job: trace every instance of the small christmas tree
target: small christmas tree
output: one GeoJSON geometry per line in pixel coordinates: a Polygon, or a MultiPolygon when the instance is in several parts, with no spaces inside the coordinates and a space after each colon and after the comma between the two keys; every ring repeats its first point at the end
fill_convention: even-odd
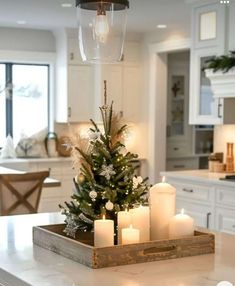
{"type": "Polygon", "coordinates": [[[120,125],[120,119],[117,115],[113,113],[113,103],[110,107],[106,105],[106,81],[105,83],[105,104],[100,109],[102,117],[103,131],[97,125],[93,120],[91,120],[92,126],[89,133],[89,138],[86,139],[79,137],[77,141],[78,145],[71,144],[75,167],[78,168],[78,175],[74,178],[74,182],[76,189],[76,193],[72,194],[72,202],[65,202],[65,207],[60,205],[62,213],[66,215],[66,224],[65,233],[70,236],[75,237],[77,230],[84,231],[93,230],[93,223],[95,219],[99,219],[105,214],[107,218],[113,219],[116,223],[117,211],[133,208],[134,204],[144,204],[147,200],[146,194],[149,188],[145,181],[148,179],[143,179],[134,175],[135,171],[132,161],[138,157],[136,154],[131,153],[126,150],[123,140],[127,127],[126,125],[120,125]]]}

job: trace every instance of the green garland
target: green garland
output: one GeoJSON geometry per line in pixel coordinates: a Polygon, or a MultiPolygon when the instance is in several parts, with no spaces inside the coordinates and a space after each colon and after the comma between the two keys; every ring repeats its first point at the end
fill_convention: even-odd
{"type": "Polygon", "coordinates": [[[228,54],[230,55],[221,55],[223,56],[214,57],[206,61],[206,62],[208,65],[202,69],[213,69],[213,72],[220,71],[221,71],[224,73],[228,72],[228,71],[234,67],[235,67],[235,51],[232,51],[228,54]]]}

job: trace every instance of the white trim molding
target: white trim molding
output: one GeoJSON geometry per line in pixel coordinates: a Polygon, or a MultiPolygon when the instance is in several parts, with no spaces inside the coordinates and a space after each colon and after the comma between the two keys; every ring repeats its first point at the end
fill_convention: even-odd
{"type": "Polygon", "coordinates": [[[149,45],[149,114],[148,121],[149,131],[148,146],[149,154],[148,152],[149,172],[149,179],[152,184],[160,180],[160,172],[165,170],[166,156],[166,123],[167,93],[167,52],[186,50],[191,48],[191,42],[189,38],[183,39],[168,41],[163,42],[149,45]]]}

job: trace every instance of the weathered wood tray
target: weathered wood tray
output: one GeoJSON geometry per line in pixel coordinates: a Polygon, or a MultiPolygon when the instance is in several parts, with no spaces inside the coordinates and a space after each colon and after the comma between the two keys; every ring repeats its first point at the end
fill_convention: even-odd
{"type": "Polygon", "coordinates": [[[82,233],[77,240],[67,237],[63,232],[65,224],[59,224],[55,225],[39,226],[33,228],[33,243],[68,258],[92,268],[99,268],[147,262],[191,256],[214,253],[215,249],[215,242],[214,235],[210,233],[195,231],[194,236],[179,239],[161,240],[151,241],[143,243],[124,245],[117,245],[110,247],[94,247],[91,234],[85,233],[82,233]]]}

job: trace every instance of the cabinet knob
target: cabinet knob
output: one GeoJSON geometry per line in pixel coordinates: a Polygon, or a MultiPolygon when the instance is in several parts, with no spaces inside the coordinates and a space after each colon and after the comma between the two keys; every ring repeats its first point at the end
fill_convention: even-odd
{"type": "Polygon", "coordinates": [[[189,193],[193,193],[195,191],[192,189],[183,188],[182,191],[189,193]]]}
{"type": "Polygon", "coordinates": [[[70,60],[74,60],[74,53],[71,52],[70,55],[70,60]]]}
{"type": "Polygon", "coordinates": [[[178,147],[174,147],[174,150],[177,151],[180,149],[178,147]]]}
{"type": "Polygon", "coordinates": [[[185,168],[185,165],[174,165],[174,168],[178,169],[179,168],[185,168]]]}
{"type": "Polygon", "coordinates": [[[123,111],[120,111],[120,116],[122,119],[123,115],[123,111]]]}

